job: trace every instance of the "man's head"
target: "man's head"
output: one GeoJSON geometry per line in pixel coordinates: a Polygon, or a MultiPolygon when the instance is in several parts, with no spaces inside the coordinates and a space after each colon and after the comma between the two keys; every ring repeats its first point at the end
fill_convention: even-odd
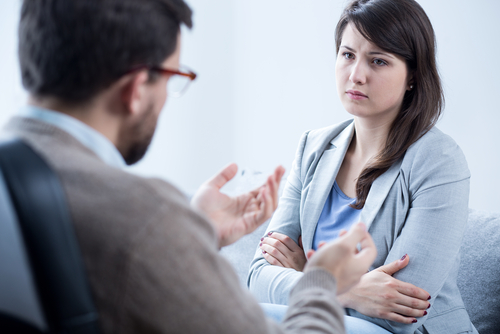
{"type": "Polygon", "coordinates": [[[109,86],[123,75],[138,65],[160,66],[175,50],[177,38],[181,23],[192,26],[191,9],[181,0],[24,0],[22,8],[19,29],[19,55],[23,85],[34,96],[52,96],[70,103],[79,103],[90,99],[101,90],[109,86]]]}
{"type": "Polygon", "coordinates": [[[165,88],[168,77],[160,75],[156,72],[143,69],[147,67],[178,69],[179,37],[180,25],[192,26],[190,8],[181,0],[24,0],[19,28],[19,55],[23,85],[34,99],[51,99],[68,106],[88,105],[104,95],[108,98],[109,111],[116,113],[129,112],[113,141],[128,163],[133,163],[142,157],[154,132],[157,118],[166,98],[165,88]],[[141,66],[142,70],[134,71],[141,66]]]}

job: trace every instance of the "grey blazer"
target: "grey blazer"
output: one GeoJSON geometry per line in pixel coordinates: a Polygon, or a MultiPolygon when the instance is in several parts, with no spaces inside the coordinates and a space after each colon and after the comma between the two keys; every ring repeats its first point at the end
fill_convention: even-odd
{"type": "MultiPolygon", "coordinates": [[[[405,155],[373,183],[360,217],[367,226],[377,246],[378,255],[371,270],[400,258],[407,253],[410,257],[409,265],[395,274],[395,278],[413,284],[426,290],[431,296],[431,307],[425,317],[419,318],[417,323],[408,325],[366,316],[352,309],[346,309],[347,314],[368,320],[395,333],[428,333],[432,334],[477,333],[466,312],[456,282],[460,259],[459,251],[467,220],[470,174],[463,152],[452,139],[434,127],[408,149],[405,155]]],[[[276,231],[287,235],[297,242],[301,234],[305,252],[311,248],[317,223],[354,132],[354,122],[350,120],[339,124],[305,133],[301,138],[295,160],[277,209],[266,232],[276,231]]],[[[303,274],[294,270],[270,265],[262,256],[259,248],[251,265],[247,284],[260,302],[287,304],[289,291],[303,274]]]]}

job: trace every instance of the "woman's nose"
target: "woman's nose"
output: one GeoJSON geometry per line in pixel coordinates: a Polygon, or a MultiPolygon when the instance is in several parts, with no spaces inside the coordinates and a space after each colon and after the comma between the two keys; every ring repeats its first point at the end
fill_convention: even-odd
{"type": "Polygon", "coordinates": [[[360,85],[362,85],[366,83],[367,74],[367,70],[363,63],[359,61],[357,61],[351,68],[351,72],[349,78],[349,80],[355,84],[360,85]]]}

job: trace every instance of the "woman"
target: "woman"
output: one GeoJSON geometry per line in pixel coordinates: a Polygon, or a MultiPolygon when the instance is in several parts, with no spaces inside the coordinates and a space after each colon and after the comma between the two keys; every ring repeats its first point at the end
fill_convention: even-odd
{"type": "Polygon", "coordinates": [[[435,58],[435,37],[431,23],[422,8],[413,0],[354,0],[347,6],[336,28],[336,80],[338,93],[344,107],[355,119],[321,129],[307,132],[302,136],[293,166],[278,207],[251,265],[248,282],[250,288],[262,303],[286,304],[289,292],[299,278],[306,259],[304,253],[318,248],[321,242],[334,239],[354,222],[364,221],[374,239],[379,253],[372,268],[355,288],[339,297],[348,315],[396,333],[477,333],[466,312],[456,284],[460,246],[467,218],[470,174],[463,153],[453,140],[434,127],[440,115],[444,101],[435,58]]]}

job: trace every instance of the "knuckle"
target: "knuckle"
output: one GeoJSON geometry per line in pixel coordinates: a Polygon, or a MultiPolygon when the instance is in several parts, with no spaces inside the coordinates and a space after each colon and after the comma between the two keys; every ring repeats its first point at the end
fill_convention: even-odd
{"type": "Polygon", "coordinates": [[[414,309],[416,309],[420,307],[420,304],[418,300],[412,299],[410,303],[410,306],[414,309]]]}
{"type": "Polygon", "coordinates": [[[386,287],[390,288],[391,289],[395,289],[399,286],[397,284],[394,280],[390,280],[385,283],[386,287]]]}
{"type": "Polygon", "coordinates": [[[395,297],[395,295],[394,294],[390,292],[385,292],[387,293],[382,293],[381,297],[385,300],[388,301],[392,301],[395,297]]]}
{"type": "Polygon", "coordinates": [[[277,265],[277,260],[271,256],[270,256],[267,254],[265,254],[266,260],[272,265],[277,265]]]}
{"type": "Polygon", "coordinates": [[[269,242],[269,244],[275,247],[279,246],[278,245],[278,241],[274,239],[271,239],[269,242]]]}
{"type": "Polygon", "coordinates": [[[278,251],[274,248],[271,249],[267,252],[274,257],[276,257],[278,253],[278,251]]]}

